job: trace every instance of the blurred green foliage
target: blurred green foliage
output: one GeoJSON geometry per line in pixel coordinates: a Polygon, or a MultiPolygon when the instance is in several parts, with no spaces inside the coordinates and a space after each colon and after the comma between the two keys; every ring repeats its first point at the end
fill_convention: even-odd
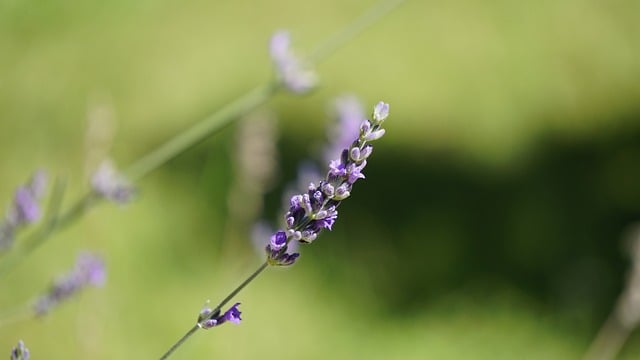
{"type": "MultiPolygon", "coordinates": [[[[364,98],[367,108],[382,98],[392,105],[387,134],[377,145],[362,183],[357,184],[352,198],[343,205],[335,229],[304,250],[299,264],[288,270],[271,269],[240,294],[244,323],[197,334],[175,357],[344,359],[577,358],[582,354],[623,287],[628,261],[621,241],[627,227],[640,219],[640,1],[495,1],[461,0],[457,1],[409,1],[317,67],[322,86],[308,98],[279,95],[266,105],[280,116],[280,183],[294,179],[297,163],[312,154],[323,140],[329,102],[337,95],[350,91],[364,98]]],[[[67,205],[84,191],[90,166],[86,144],[87,120],[98,106],[107,106],[118,127],[109,152],[123,166],[248,89],[271,78],[266,44],[274,29],[289,28],[299,48],[309,50],[355,18],[373,2],[360,0],[315,2],[273,1],[8,1],[0,2],[0,198],[8,203],[14,189],[38,166],[69,177],[67,205]]],[[[140,182],[140,198],[128,207],[102,206],[53,238],[10,275],[0,279],[0,309],[10,309],[33,298],[58,273],[70,267],[79,249],[102,250],[110,270],[106,288],[90,290],[42,319],[0,327],[0,354],[23,338],[35,358],[156,358],[192,325],[203,301],[220,299],[259,263],[245,229],[225,230],[229,223],[227,194],[233,183],[234,127],[230,127],[140,182]]],[[[282,185],[266,194],[265,214],[272,219],[279,217],[282,185]]],[[[640,341],[633,336],[622,357],[630,359],[640,354],[640,341]]]]}

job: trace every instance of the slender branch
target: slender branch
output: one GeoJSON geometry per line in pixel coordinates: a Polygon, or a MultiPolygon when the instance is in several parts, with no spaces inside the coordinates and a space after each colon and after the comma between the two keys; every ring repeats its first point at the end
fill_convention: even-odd
{"type": "Polygon", "coordinates": [[[615,310],[609,317],[603,325],[582,360],[612,360],[616,358],[627,340],[631,332],[631,330],[618,321],[615,310]]]}
{"type": "MultiPolygon", "coordinates": [[[[261,266],[230,293],[212,310],[210,316],[209,314],[209,319],[219,315],[221,308],[232,299],[245,287],[257,277],[261,273],[270,265],[265,261],[261,266]]],[[[166,359],[178,348],[200,329],[197,323],[181,337],[176,343],[172,345],[166,353],[161,356],[160,360],[166,359]]]]}
{"type": "Polygon", "coordinates": [[[135,182],[162,165],[168,161],[178,156],[220,130],[231,121],[240,117],[252,109],[263,103],[280,88],[276,82],[268,85],[258,87],[250,91],[243,96],[228,104],[213,114],[195,124],[144,156],[130,166],[124,171],[128,179],[135,182]]]}
{"type": "Polygon", "coordinates": [[[168,358],[174,351],[190,338],[196,332],[201,328],[196,324],[181,338],[174,344],[171,347],[166,353],[161,356],[160,360],[164,360],[168,358]]]}
{"type": "Polygon", "coordinates": [[[308,56],[307,61],[314,63],[318,63],[323,61],[336,52],[343,46],[352,40],[383,17],[391,12],[407,0],[382,0],[354,20],[345,28],[336,33],[321,44],[308,56]]]}

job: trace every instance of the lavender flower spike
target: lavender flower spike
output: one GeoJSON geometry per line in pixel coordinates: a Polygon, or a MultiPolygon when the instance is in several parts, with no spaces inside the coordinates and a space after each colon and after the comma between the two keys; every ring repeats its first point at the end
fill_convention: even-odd
{"type": "Polygon", "coordinates": [[[104,160],[91,177],[91,185],[94,192],[100,196],[119,204],[124,204],[130,201],[133,197],[135,193],[135,189],[125,177],[117,172],[111,160],[104,160]]]}
{"type": "Polygon", "coordinates": [[[285,216],[286,230],[277,231],[272,237],[270,243],[267,247],[267,262],[271,265],[284,265],[284,261],[295,255],[288,265],[292,264],[299,254],[286,254],[287,245],[292,241],[298,241],[302,243],[312,243],[323,229],[331,229],[337,219],[338,213],[337,209],[342,201],[350,196],[353,185],[358,179],[364,178],[363,170],[372,151],[372,147],[368,142],[379,139],[384,134],[384,130],[381,126],[384,120],[388,115],[389,105],[380,101],[376,106],[371,120],[364,120],[361,125],[359,133],[356,138],[341,154],[339,159],[331,161],[326,179],[320,181],[318,185],[311,183],[307,193],[293,196],[290,202],[290,207],[285,216]]]}
{"type": "Polygon", "coordinates": [[[236,324],[240,323],[241,319],[240,317],[241,313],[238,308],[240,302],[235,304],[227,310],[224,314],[220,315],[219,309],[216,313],[213,313],[213,310],[208,307],[208,301],[204,308],[201,311],[198,317],[197,323],[199,328],[206,329],[210,329],[213,327],[218,326],[228,321],[236,324]]]}
{"type": "Polygon", "coordinates": [[[312,89],[317,84],[317,75],[295,54],[291,48],[290,36],[288,32],[282,30],[275,33],[272,37],[270,43],[270,55],[273,62],[278,79],[284,85],[286,89],[294,93],[303,94],[312,89]]]}
{"type": "Polygon", "coordinates": [[[27,184],[21,186],[16,190],[12,204],[8,210],[4,220],[0,225],[0,249],[5,249],[10,247],[13,243],[16,232],[22,227],[35,222],[41,217],[41,211],[39,201],[44,194],[47,180],[44,171],[38,170],[31,178],[27,184]]]}
{"type": "Polygon", "coordinates": [[[30,352],[29,351],[25,346],[24,342],[21,339],[16,346],[12,349],[10,359],[13,360],[28,360],[30,356],[30,352]]]}
{"type": "Polygon", "coordinates": [[[34,304],[34,312],[39,316],[47,314],[51,309],[63,301],[90,285],[99,287],[103,285],[106,279],[106,272],[104,264],[101,258],[95,255],[88,253],[82,253],[78,256],[76,264],[73,270],[63,276],[59,277],[53,284],[47,293],[40,297],[34,304]]]}

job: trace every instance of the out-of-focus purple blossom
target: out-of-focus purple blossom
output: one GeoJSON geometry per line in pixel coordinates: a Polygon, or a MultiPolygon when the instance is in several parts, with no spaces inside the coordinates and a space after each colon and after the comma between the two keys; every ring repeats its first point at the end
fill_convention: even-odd
{"type": "MultiPolygon", "coordinates": [[[[281,265],[288,244],[293,241],[304,243],[312,243],[323,229],[331,230],[338,216],[337,208],[350,194],[354,183],[359,179],[364,178],[363,170],[372,151],[372,147],[368,142],[378,139],[385,133],[381,126],[388,114],[389,105],[380,101],[376,106],[371,120],[363,120],[354,141],[342,151],[339,159],[331,161],[326,177],[317,184],[310,183],[307,193],[291,196],[289,209],[285,215],[286,230],[279,230],[271,238],[271,242],[267,246],[267,262],[271,265],[281,265]]],[[[300,255],[296,255],[292,262],[300,255]]]]}
{"type": "Polygon", "coordinates": [[[30,352],[28,348],[27,348],[22,340],[20,340],[16,346],[12,349],[10,359],[13,360],[28,360],[30,356],[30,352]]]}
{"type": "Polygon", "coordinates": [[[100,196],[119,204],[129,203],[135,194],[135,189],[125,177],[117,171],[113,164],[110,160],[104,160],[91,177],[91,185],[94,192],[100,196]]]}
{"type": "Polygon", "coordinates": [[[68,273],[56,279],[46,294],[37,299],[34,305],[36,315],[44,315],[57,305],[80,291],[87,286],[94,286],[99,287],[105,284],[106,276],[106,271],[103,260],[99,256],[89,253],[81,253],[78,257],[74,268],[68,273]]]}
{"type": "Polygon", "coordinates": [[[358,137],[360,125],[365,116],[363,108],[358,98],[352,95],[346,95],[335,99],[333,114],[337,120],[328,127],[328,134],[329,142],[324,151],[324,158],[326,162],[330,161],[337,158],[341,155],[343,149],[348,148],[354,140],[358,137]]]}
{"type": "Polygon", "coordinates": [[[212,309],[208,307],[208,301],[204,308],[200,311],[197,322],[198,326],[203,329],[209,329],[213,327],[218,326],[228,321],[237,324],[239,324],[241,320],[241,313],[238,308],[240,302],[235,304],[227,310],[224,314],[220,315],[220,309],[214,313],[212,309]]]}
{"type": "Polygon", "coordinates": [[[4,220],[0,225],[0,250],[8,248],[12,245],[15,237],[15,233],[22,227],[35,222],[41,218],[41,210],[39,202],[45,192],[47,179],[44,171],[39,170],[34,173],[29,181],[16,189],[12,203],[7,212],[4,220]]]}
{"type": "Polygon", "coordinates": [[[317,76],[294,52],[291,47],[290,34],[286,31],[280,30],[273,35],[270,42],[270,55],[274,64],[275,70],[279,80],[290,92],[301,94],[305,93],[312,89],[317,84],[317,76]]]}

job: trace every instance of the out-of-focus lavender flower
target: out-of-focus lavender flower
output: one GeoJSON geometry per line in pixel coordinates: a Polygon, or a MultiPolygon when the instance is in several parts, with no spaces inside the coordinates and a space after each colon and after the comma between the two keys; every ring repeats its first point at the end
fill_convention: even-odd
{"type": "Polygon", "coordinates": [[[277,139],[278,135],[277,120],[273,114],[266,112],[260,112],[249,116],[238,123],[236,144],[234,154],[234,179],[233,184],[228,193],[229,221],[229,229],[246,229],[248,225],[254,222],[263,209],[263,196],[271,187],[277,171],[277,139]]]}
{"type": "Polygon", "coordinates": [[[91,185],[94,192],[100,196],[119,204],[124,204],[130,201],[135,194],[135,189],[123,175],[118,173],[111,160],[104,160],[91,177],[91,185]]]}
{"type": "Polygon", "coordinates": [[[334,103],[334,115],[337,121],[328,127],[328,134],[329,142],[324,151],[324,160],[328,162],[339,157],[343,149],[348,148],[354,140],[358,137],[360,125],[365,116],[362,105],[358,98],[352,95],[346,95],[336,99],[334,103]]]}
{"type": "Polygon", "coordinates": [[[274,65],[278,78],[287,89],[294,93],[302,94],[307,92],[315,86],[317,82],[317,76],[294,52],[291,47],[290,34],[286,31],[280,30],[273,35],[270,42],[270,55],[274,65]]]}
{"type": "Polygon", "coordinates": [[[16,231],[22,227],[35,222],[41,218],[41,210],[39,201],[45,193],[47,180],[46,173],[40,169],[34,173],[29,181],[16,189],[13,201],[7,212],[4,220],[0,225],[0,250],[8,248],[12,245],[14,240],[16,231]]]}
{"type": "Polygon", "coordinates": [[[20,340],[16,346],[12,349],[10,359],[13,360],[28,360],[30,356],[30,353],[28,348],[27,348],[22,340],[20,340]]]}
{"type": "Polygon", "coordinates": [[[37,299],[34,305],[34,310],[37,315],[44,315],[57,305],[83,289],[89,285],[100,287],[105,283],[106,277],[106,270],[103,261],[99,256],[89,253],[81,253],[78,257],[74,268],[68,273],[56,279],[46,294],[37,299]]]}
{"type": "Polygon", "coordinates": [[[236,324],[240,323],[241,319],[240,317],[241,313],[238,308],[240,302],[235,304],[227,310],[224,314],[220,315],[219,309],[215,314],[212,309],[208,307],[208,302],[203,308],[199,314],[197,322],[198,326],[203,329],[209,329],[213,327],[218,326],[228,321],[236,324]]]}
{"type": "Polygon", "coordinates": [[[354,183],[359,179],[364,178],[363,170],[372,151],[372,147],[368,142],[378,139],[384,135],[384,130],[381,126],[388,114],[389,108],[388,104],[381,102],[375,106],[372,120],[365,120],[361,123],[359,133],[354,141],[346,148],[342,152],[339,159],[332,161],[326,178],[317,184],[311,182],[306,193],[293,196],[290,201],[290,207],[285,216],[286,230],[279,230],[271,238],[271,242],[266,246],[267,262],[271,265],[291,265],[300,254],[288,254],[288,244],[292,241],[297,241],[303,243],[312,243],[323,229],[331,229],[337,218],[338,214],[337,209],[341,201],[349,197],[354,183]]]}

